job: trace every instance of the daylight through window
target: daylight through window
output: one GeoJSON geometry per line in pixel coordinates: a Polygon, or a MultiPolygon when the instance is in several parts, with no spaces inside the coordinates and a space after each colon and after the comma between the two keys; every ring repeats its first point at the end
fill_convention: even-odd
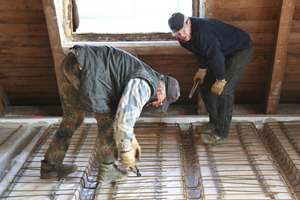
{"type": "Polygon", "coordinates": [[[163,33],[170,32],[167,21],[173,12],[181,12],[188,16],[192,16],[192,0],[76,0],[80,19],[80,24],[76,32],[79,33],[163,33]]]}

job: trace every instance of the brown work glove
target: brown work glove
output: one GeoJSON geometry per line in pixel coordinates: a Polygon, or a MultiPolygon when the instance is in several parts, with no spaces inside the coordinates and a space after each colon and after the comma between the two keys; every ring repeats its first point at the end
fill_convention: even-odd
{"type": "Polygon", "coordinates": [[[225,79],[221,80],[216,80],[214,84],[212,85],[211,90],[212,93],[219,96],[222,94],[224,87],[226,83],[225,79]]]}
{"type": "Polygon", "coordinates": [[[199,83],[202,84],[203,84],[203,83],[206,73],[207,68],[203,69],[200,69],[199,67],[199,69],[194,76],[193,81],[194,79],[194,83],[198,81],[199,79],[199,83]]]}
{"type": "Polygon", "coordinates": [[[135,168],[136,163],[136,159],[139,161],[141,157],[141,148],[136,139],[135,138],[131,141],[128,139],[123,140],[120,154],[121,160],[122,165],[127,168],[135,168]]]}

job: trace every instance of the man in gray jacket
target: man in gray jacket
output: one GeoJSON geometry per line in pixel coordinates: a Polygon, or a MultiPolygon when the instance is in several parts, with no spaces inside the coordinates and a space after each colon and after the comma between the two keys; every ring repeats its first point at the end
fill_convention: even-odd
{"type": "Polygon", "coordinates": [[[99,171],[97,181],[102,182],[112,182],[126,179],[127,175],[127,171],[119,169],[114,163],[120,156],[122,165],[135,171],[135,162],[141,155],[141,149],[135,137],[134,130],[135,123],[145,105],[162,106],[162,110],[165,112],[170,104],[176,101],[180,95],[179,85],[176,79],[160,74],[144,63],[130,54],[120,49],[109,46],[76,46],[67,54],[62,63],[62,85],[61,100],[64,113],[62,122],[41,163],[41,178],[50,178],[54,176],[65,176],[77,171],[77,166],[74,164],[62,164],[72,136],[76,128],[80,126],[84,119],[85,111],[93,112],[98,125],[99,139],[99,171]]]}

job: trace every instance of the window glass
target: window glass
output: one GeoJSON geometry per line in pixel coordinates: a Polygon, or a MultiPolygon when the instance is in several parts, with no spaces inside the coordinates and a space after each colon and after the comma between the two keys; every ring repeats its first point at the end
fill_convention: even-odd
{"type": "Polygon", "coordinates": [[[168,25],[168,18],[175,12],[181,12],[188,16],[192,16],[192,0],[76,0],[80,19],[80,23],[76,33],[163,33],[170,32],[168,25]]]}

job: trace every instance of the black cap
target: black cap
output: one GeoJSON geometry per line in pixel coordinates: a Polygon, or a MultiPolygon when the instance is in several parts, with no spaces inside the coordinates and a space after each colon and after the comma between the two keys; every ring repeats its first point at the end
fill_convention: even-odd
{"type": "Polygon", "coordinates": [[[168,22],[170,28],[172,32],[172,35],[175,36],[183,29],[185,28],[186,22],[188,18],[181,13],[178,12],[173,14],[172,15],[169,19],[168,22]]]}

